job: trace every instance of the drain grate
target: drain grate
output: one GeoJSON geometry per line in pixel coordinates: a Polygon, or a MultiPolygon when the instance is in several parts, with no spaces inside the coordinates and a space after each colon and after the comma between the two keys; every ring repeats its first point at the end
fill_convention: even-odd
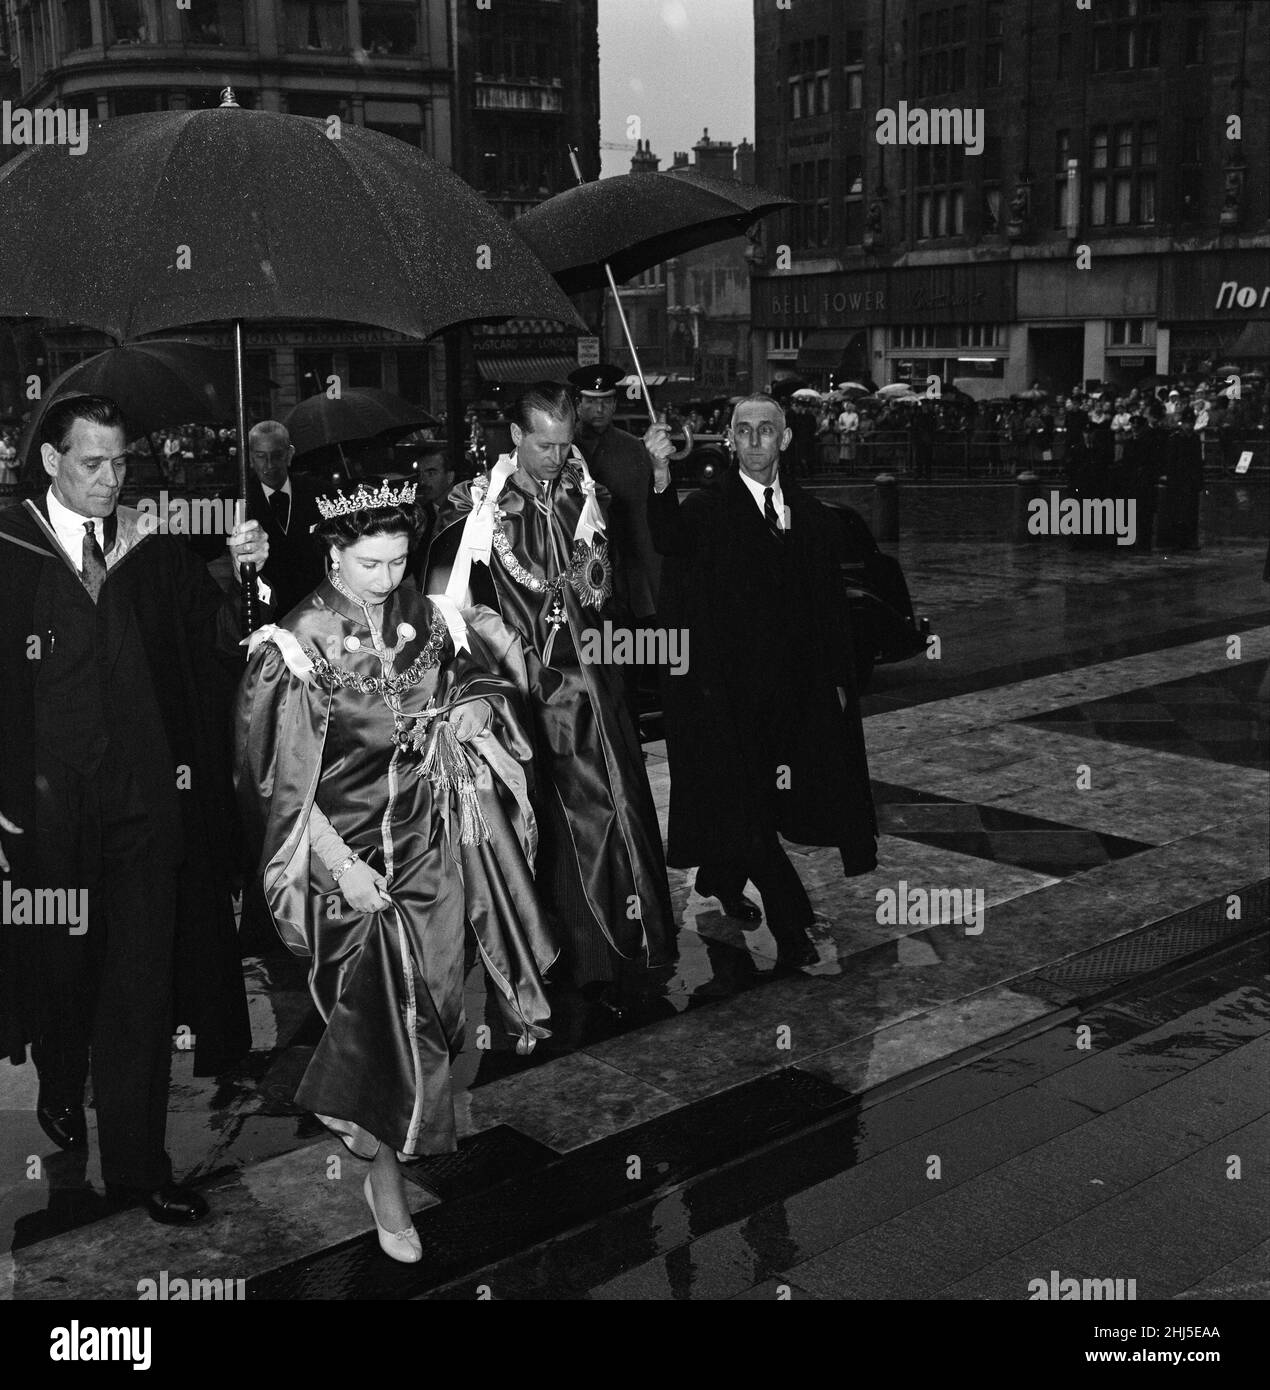
{"type": "Polygon", "coordinates": [[[1052,998],[1055,991],[1066,1001],[1112,988],[1172,964],[1192,954],[1266,925],[1270,902],[1270,880],[1263,880],[1236,891],[1241,900],[1241,916],[1235,921],[1227,917],[1227,893],[1126,936],[1101,945],[1061,963],[1053,964],[1018,983],[1020,988],[1052,998]]]}

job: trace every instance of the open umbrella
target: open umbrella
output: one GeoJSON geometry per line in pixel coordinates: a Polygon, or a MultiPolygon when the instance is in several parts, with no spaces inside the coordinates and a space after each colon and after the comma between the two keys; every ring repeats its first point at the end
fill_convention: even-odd
{"type": "Polygon", "coordinates": [[[897,382],[880,387],[876,394],[878,398],[885,400],[911,396],[915,394],[910,384],[906,382],[897,382]]]}
{"type": "MultiPolygon", "coordinates": [[[[424,338],[461,321],[537,316],[586,327],[524,243],[477,193],[443,165],[402,141],[346,123],[334,140],[324,120],[239,108],[227,88],[221,108],[141,114],[93,124],[85,150],[49,145],[31,148],[0,168],[0,316],[57,318],[102,328],[120,340],[195,322],[233,321],[237,359],[239,439],[246,438],[242,322],[246,319],[319,319],[366,323],[424,338]]],[[[246,497],[246,450],[239,447],[240,489],[246,497]]]]}
{"type": "Polygon", "coordinates": [[[850,381],[839,383],[835,389],[839,392],[847,394],[853,394],[866,395],[870,394],[869,388],[855,381],[850,381]]]}
{"type": "Polygon", "coordinates": [[[792,394],[792,399],[802,401],[820,403],[823,399],[821,393],[816,389],[808,387],[802,387],[795,390],[792,394]]]}
{"type": "MultiPolygon", "coordinates": [[[[56,400],[72,394],[101,394],[116,400],[134,433],[149,435],[158,430],[196,423],[232,423],[236,417],[235,361],[233,352],[174,340],[157,339],[110,348],[69,368],[50,384],[26,427],[23,454],[30,468],[45,413],[56,400]]],[[[266,378],[254,378],[247,384],[252,392],[277,385],[266,378]]]]}
{"type": "Polygon", "coordinates": [[[438,423],[428,412],[388,392],[372,388],[346,389],[334,400],[323,393],[306,398],[288,412],[283,421],[298,456],[326,446],[380,439],[386,442],[409,435],[423,426],[438,423]]]}
{"type": "Polygon", "coordinates": [[[751,186],[690,173],[668,173],[628,174],[577,185],[531,208],[513,221],[512,227],[569,293],[608,286],[607,267],[615,281],[623,281],[686,251],[741,235],[764,215],[792,204],[792,199],[751,186]]]}
{"type": "MultiPolygon", "coordinates": [[[[792,200],[751,186],[712,179],[702,175],[630,174],[589,182],[584,181],[574,148],[569,153],[578,185],[528,210],[514,221],[513,227],[569,293],[606,286],[610,289],[651,422],[658,421],[616,283],[689,250],[741,235],[763,215],[791,204],[792,200]]],[[[673,458],[685,457],[692,447],[691,430],[685,430],[686,444],[673,458]]]]}

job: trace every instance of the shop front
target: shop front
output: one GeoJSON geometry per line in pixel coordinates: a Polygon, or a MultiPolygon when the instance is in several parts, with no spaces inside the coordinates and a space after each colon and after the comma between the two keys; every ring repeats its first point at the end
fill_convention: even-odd
{"type": "Polygon", "coordinates": [[[1014,265],[1008,261],[982,264],[940,264],[891,267],[813,275],[773,275],[754,279],[753,316],[756,340],[765,354],[760,368],[768,381],[790,372],[792,349],[796,346],[795,370],[817,387],[864,375],[881,385],[902,380],[921,385],[933,374],[945,382],[974,378],[986,384],[1004,376],[1009,323],[1014,319],[1014,265]]]}
{"type": "Polygon", "coordinates": [[[1270,371],[1270,249],[1170,254],[1163,260],[1160,317],[1169,334],[1169,371],[1172,376],[1204,377],[1227,363],[1250,373],[1270,371]]]}

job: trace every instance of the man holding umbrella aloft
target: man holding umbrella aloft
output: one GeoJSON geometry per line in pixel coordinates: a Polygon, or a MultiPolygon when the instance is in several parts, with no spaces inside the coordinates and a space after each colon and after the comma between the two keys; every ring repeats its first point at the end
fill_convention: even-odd
{"type": "MultiPolygon", "coordinates": [[[[614,424],[618,386],[625,373],[616,366],[601,364],[577,369],[567,378],[576,391],[577,427],[575,441],[597,483],[609,492],[608,537],[613,565],[614,609],[617,621],[630,626],[654,626],[661,562],[653,544],[647,521],[647,494],[655,460],[644,442],[614,424]]],[[[638,719],[635,666],[629,667],[628,693],[634,718],[638,719]]]]}

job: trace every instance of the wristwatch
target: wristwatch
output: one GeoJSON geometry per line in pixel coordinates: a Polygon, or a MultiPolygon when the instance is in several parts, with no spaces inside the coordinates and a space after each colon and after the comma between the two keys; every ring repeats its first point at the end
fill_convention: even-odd
{"type": "Polygon", "coordinates": [[[356,863],[361,862],[357,853],[353,851],[345,860],[331,871],[333,879],[338,882],[341,877],[345,873],[356,863]]]}

